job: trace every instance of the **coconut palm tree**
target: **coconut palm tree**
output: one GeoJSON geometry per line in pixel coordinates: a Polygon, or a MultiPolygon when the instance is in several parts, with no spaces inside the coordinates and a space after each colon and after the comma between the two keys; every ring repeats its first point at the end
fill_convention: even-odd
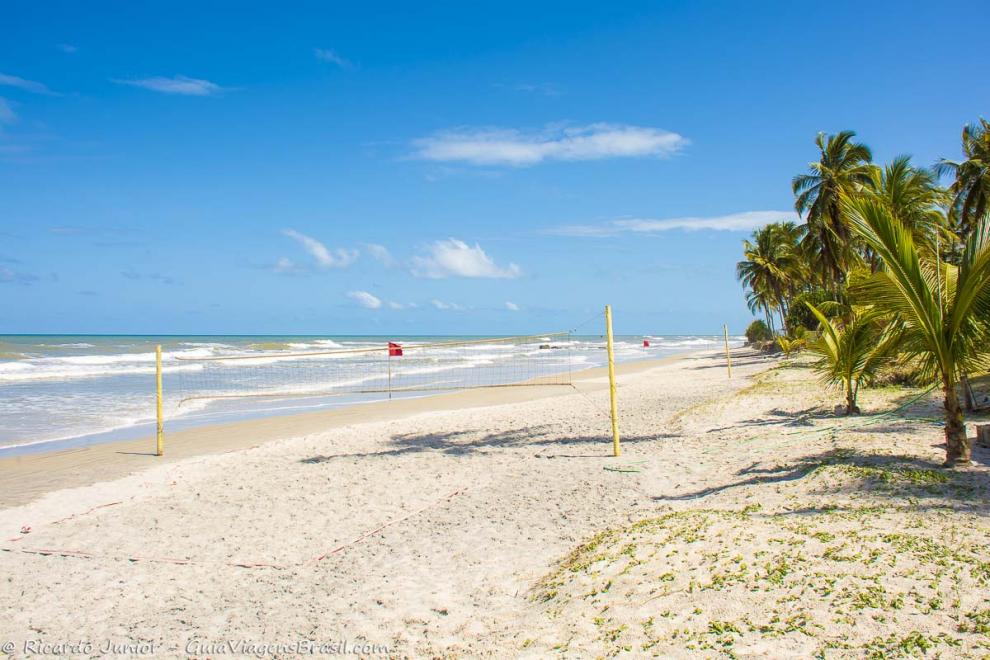
{"type": "Polygon", "coordinates": [[[796,197],[795,208],[799,214],[807,214],[807,233],[804,240],[808,243],[809,253],[814,257],[816,269],[821,275],[825,286],[832,289],[844,280],[844,274],[855,259],[855,253],[851,245],[851,235],[842,209],[841,200],[873,185],[872,153],[865,144],[854,142],[855,132],[843,131],[834,135],[818,134],[815,141],[820,153],[820,160],[809,164],[810,173],[793,177],[792,188],[796,197]]]}
{"type": "Polygon", "coordinates": [[[843,323],[828,317],[812,304],[805,303],[819,321],[819,339],[809,345],[809,350],[819,358],[812,367],[820,373],[824,383],[840,384],[845,394],[847,415],[861,413],[856,400],[860,384],[869,385],[879,370],[890,359],[897,344],[897,334],[890,328],[880,328],[880,314],[869,310],[857,313],[843,323]]]}
{"type": "Polygon", "coordinates": [[[772,314],[774,303],[770,300],[769,295],[766,291],[757,291],[751,290],[746,293],[746,304],[751,313],[755,315],[762,313],[766,324],[772,334],[775,334],[775,326],[772,314]]]}
{"type": "Polygon", "coordinates": [[[752,293],[746,297],[750,308],[754,312],[761,310],[767,314],[769,326],[773,327],[771,312],[776,311],[781,315],[781,322],[786,314],[787,300],[795,289],[797,280],[801,275],[803,264],[796,249],[802,229],[793,222],[769,224],[753,232],[752,241],[746,239],[743,244],[744,260],[737,263],[737,277],[752,293]]]}
{"type": "Polygon", "coordinates": [[[901,155],[881,169],[876,170],[873,188],[870,193],[887,206],[892,215],[900,219],[912,233],[916,244],[934,251],[937,243],[941,245],[951,245],[953,237],[948,230],[942,207],[949,205],[950,196],[938,184],[936,176],[933,172],[923,168],[917,168],[911,165],[909,156],[901,155]]]}
{"type": "Polygon", "coordinates": [[[974,223],[990,209],[990,122],[981,118],[978,125],[965,125],[962,134],[962,146],[966,160],[959,162],[942,159],[935,165],[935,171],[939,176],[950,175],[955,178],[949,189],[952,199],[950,216],[961,238],[965,240],[974,223]]]}
{"type": "Polygon", "coordinates": [[[899,325],[905,354],[920,359],[924,373],[941,384],[944,399],[946,466],[969,463],[971,455],[971,446],[965,432],[962,411],[956,387],[961,374],[990,367],[990,330],[986,321],[990,316],[990,218],[985,213],[973,226],[966,240],[958,266],[943,262],[939,256],[918,249],[911,231],[886,205],[870,197],[847,199],[844,203],[851,227],[883,261],[881,270],[850,287],[852,295],[880,312],[890,314],[899,325]]]}
{"type": "Polygon", "coordinates": [[[801,248],[801,243],[806,231],[806,225],[792,222],[780,222],[772,225],[777,241],[781,246],[781,250],[784,254],[781,260],[781,265],[787,273],[786,277],[782,311],[786,315],[790,308],[792,299],[809,284],[810,277],[809,260],[801,248]]]}

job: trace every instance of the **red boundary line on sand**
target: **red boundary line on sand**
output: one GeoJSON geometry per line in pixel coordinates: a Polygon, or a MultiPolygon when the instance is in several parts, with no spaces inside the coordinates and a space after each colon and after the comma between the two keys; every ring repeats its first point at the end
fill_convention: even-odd
{"type": "MultiPolygon", "coordinates": [[[[83,559],[97,559],[120,560],[132,562],[166,563],[176,565],[222,565],[247,569],[268,568],[282,570],[309,565],[315,565],[330,556],[342,551],[387,528],[421,514],[433,508],[444,504],[466,491],[468,487],[462,487],[436,500],[430,504],[363,533],[349,542],[339,545],[315,557],[296,564],[274,564],[262,562],[203,562],[188,558],[98,555],[93,553],[77,550],[39,548],[35,549],[0,547],[0,551],[35,555],[69,557],[83,559]]],[[[115,502],[95,507],[83,513],[73,515],[55,522],[55,524],[98,509],[116,505],[123,502],[115,502]]],[[[17,537],[8,541],[19,541],[24,537],[17,537]]]]}
{"type": "MultiPolygon", "coordinates": [[[[83,512],[70,515],[70,516],[53,521],[50,525],[57,525],[80,516],[87,515],[99,509],[105,508],[121,504],[124,502],[122,501],[115,501],[93,507],[83,512]]],[[[22,536],[7,539],[8,542],[17,542],[26,537],[22,536]]]]}

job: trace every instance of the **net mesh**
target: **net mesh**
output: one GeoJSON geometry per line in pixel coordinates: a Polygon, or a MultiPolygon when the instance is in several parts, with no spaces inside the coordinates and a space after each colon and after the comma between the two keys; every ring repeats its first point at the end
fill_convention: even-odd
{"type": "Polygon", "coordinates": [[[400,396],[409,393],[496,387],[570,385],[572,359],[570,333],[563,332],[528,336],[439,342],[404,342],[390,346],[386,342],[371,346],[303,352],[284,351],[258,351],[200,357],[176,357],[174,367],[165,369],[166,397],[180,406],[192,401],[262,398],[277,399],[342,395],[361,395],[400,396]]]}

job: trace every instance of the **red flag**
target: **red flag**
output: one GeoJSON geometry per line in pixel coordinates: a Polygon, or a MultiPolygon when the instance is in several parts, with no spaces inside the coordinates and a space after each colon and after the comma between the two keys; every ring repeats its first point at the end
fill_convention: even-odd
{"type": "Polygon", "coordinates": [[[650,347],[650,343],[649,341],[644,339],[643,342],[643,347],[645,348],[650,347]]]}
{"type": "Polygon", "coordinates": [[[388,342],[388,357],[399,357],[403,356],[402,346],[399,344],[391,342],[388,342]]]}

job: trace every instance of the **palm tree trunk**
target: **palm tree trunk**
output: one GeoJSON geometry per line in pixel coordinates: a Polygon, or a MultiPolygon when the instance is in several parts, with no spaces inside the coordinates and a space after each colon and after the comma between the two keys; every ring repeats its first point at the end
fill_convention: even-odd
{"type": "Polygon", "coordinates": [[[970,413],[974,412],[976,407],[974,395],[967,375],[963,373],[960,377],[960,383],[962,387],[963,397],[966,412],[970,413]]]}
{"type": "Polygon", "coordinates": [[[846,415],[860,414],[860,409],[857,404],[857,393],[851,381],[847,384],[846,393],[846,415]]]}
{"type": "Polygon", "coordinates": [[[950,378],[943,377],[945,419],[946,459],[944,465],[948,467],[968,464],[971,460],[971,444],[966,435],[963,415],[955,385],[950,378]]]}

